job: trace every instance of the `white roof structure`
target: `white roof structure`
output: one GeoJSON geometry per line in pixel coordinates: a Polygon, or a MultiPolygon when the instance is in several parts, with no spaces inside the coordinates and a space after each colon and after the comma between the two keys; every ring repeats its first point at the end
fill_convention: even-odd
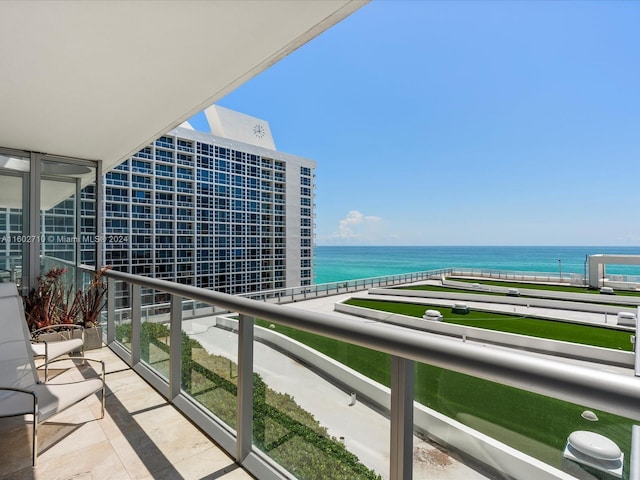
{"type": "Polygon", "coordinates": [[[61,156],[103,161],[103,169],[107,171],[165,132],[175,127],[364,5],[365,0],[279,1],[272,0],[218,1],[103,1],[44,0],[20,1],[7,0],[0,3],[0,116],[0,146],[61,156]]]}
{"type": "Polygon", "coordinates": [[[217,105],[213,105],[204,110],[204,112],[212,134],[221,137],[273,150],[277,150],[270,128],[269,123],[265,120],[261,119],[221,107],[217,105]]]}
{"type": "Polygon", "coordinates": [[[589,274],[589,286],[593,288],[598,288],[601,280],[604,287],[605,278],[604,277],[606,264],[625,265],[640,265],[640,255],[612,254],[596,254],[588,256],[589,274]]]}

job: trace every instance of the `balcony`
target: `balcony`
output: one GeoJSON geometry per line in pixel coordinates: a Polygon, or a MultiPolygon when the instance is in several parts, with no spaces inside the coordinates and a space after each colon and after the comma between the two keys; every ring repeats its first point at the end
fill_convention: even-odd
{"type": "MultiPolygon", "coordinates": [[[[88,357],[105,361],[107,390],[105,417],[100,420],[100,401],[97,396],[91,397],[42,424],[38,434],[39,456],[37,468],[31,467],[31,427],[21,418],[0,420],[0,478],[78,478],[89,475],[95,480],[110,479],[193,478],[248,479],[253,478],[241,468],[214,442],[200,431],[107,347],[88,352],[88,357]]],[[[51,381],[64,381],[66,377],[78,376],[79,372],[72,370],[59,373],[59,377],[51,381]]]]}
{"type": "MultiPolygon", "coordinates": [[[[562,449],[552,453],[552,465],[518,448],[537,444],[533,438],[517,435],[498,425],[486,425],[482,418],[468,416],[473,428],[414,403],[413,370],[424,365],[442,367],[481,379],[587,406],[604,415],[623,416],[627,425],[640,419],[640,385],[630,369],[598,368],[502,348],[494,348],[334,313],[332,289],[315,286],[291,292],[291,298],[316,298],[287,306],[270,304],[268,297],[262,302],[143,277],[109,271],[109,289],[113,292],[129,289],[130,308],[116,311],[114,298],[109,298],[106,340],[113,351],[126,361],[108,375],[114,382],[106,408],[119,392],[116,380],[124,368],[134,375],[132,382],[142,383],[133,370],[157,390],[151,402],[130,407],[134,417],[160,405],[177,408],[254,476],[261,479],[304,478],[331,479],[338,468],[351,469],[346,478],[381,478],[395,480],[415,478],[463,478],[566,479],[581,478],[581,469],[563,460],[562,449]],[[379,364],[389,378],[389,387],[372,382],[282,335],[288,329],[370,350],[390,359],[379,364]],[[170,302],[156,310],[142,301],[142,290],[165,294],[170,302]],[[487,427],[512,439],[506,445],[477,430],[487,427]],[[305,459],[314,472],[327,472],[316,478],[293,461],[296,457],[305,459]],[[340,453],[345,449],[356,458],[340,453]]],[[[637,460],[629,432],[624,433],[625,471],[634,470],[637,460]]],[[[335,293],[353,291],[371,286],[364,281],[336,286],[335,293]]],[[[507,410],[503,415],[508,422],[518,423],[518,414],[507,410]]],[[[445,377],[440,377],[439,389],[444,392],[451,385],[445,377]]],[[[548,424],[530,425],[534,432],[546,429],[548,424]]],[[[149,470],[158,467],[146,465],[151,455],[138,460],[149,470]]],[[[594,427],[578,417],[587,430],[594,427]]],[[[154,440],[154,425],[147,436],[154,440]]],[[[377,284],[394,283],[397,277],[377,284]]],[[[172,453],[162,453],[171,462],[172,453]]],[[[200,460],[190,462],[195,469],[200,460]]],[[[477,397],[487,400],[486,393],[477,397]]]]}
{"type": "MultiPolygon", "coordinates": [[[[2,31],[7,38],[17,38],[15,31],[22,31],[25,17],[42,26],[31,33],[35,40],[2,52],[1,57],[7,72],[0,81],[6,99],[1,116],[0,159],[18,163],[20,168],[2,168],[0,181],[4,195],[1,207],[18,209],[20,223],[15,232],[25,238],[41,238],[40,215],[91,182],[95,182],[96,221],[91,236],[102,237],[102,175],[176,125],[206,107],[363,6],[363,1],[344,0],[287,5],[287,14],[267,3],[203,2],[186,11],[180,2],[162,2],[165,8],[180,10],[181,23],[191,27],[188,37],[174,28],[175,16],[151,5],[111,5],[105,10],[99,2],[82,5],[65,4],[55,9],[44,9],[36,2],[26,2],[3,8],[2,31]],[[200,76],[188,76],[180,69],[170,69],[158,76],[155,68],[163,58],[186,58],[189,65],[203,58],[216,58],[217,62],[203,62],[200,76]],[[69,163],[87,174],[72,175],[68,169],[55,176],[43,176],[42,166],[69,163]],[[48,82],[22,81],[39,77],[43,66],[53,64],[48,82]],[[240,48],[248,28],[261,43],[240,48]],[[105,31],[111,32],[106,55],[87,57],[85,51],[105,51],[105,31]],[[119,72],[130,71],[132,63],[145,77],[124,77],[119,72]],[[143,52],[152,43],[158,55],[131,55],[131,52],[143,52]],[[140,34],[134,38],[122,34],[130,31],[129,23],[135,24],[140,34]],[[210,19],[215,17],[226,29],[209,29],[210,19]],[[122,112],[136,112],[136,123],[127,122],[122,112]],[[39,98],[40,114],[32,116],[33,98],[39,98]],[[64,52],[64,62],[55,61],[50,52],[64,52]],[[98,83],[82,80],[90,71],[98,83]],[[236,54],[224,58],[219,52],[228,52],[232,46],[236,54]],[[92,26],[87,29],[74,28],[79,24],[92,26]],[[149,85],[154,88],[140,89],[137,85],[149,85]],[[74,34],[58,36],[59,30],[74,34]]],[[[36,471],[24,470],[10,456],[17,446],[3,436],[0,478],[70,477],[121,478],[179,477],[242,478],[238,469],[226,475],[226,460],[208,469],[206,459],[193,464],[206,466],[200,471],[189,470],[189,466],[176,466],[180,460],[172,454],[173,447],[160,449],[163,439],[158,437],[159,422],[139,430],[137,437],[108,442],[116,449],[115,457],[106,441],[97,446],[99,461],[90,447],[73,456],[70,438],[84,431],[85,426],[59,425],[50,421],[49,427],[60,428],[42,452],[43,460],[36,471]],[[161,463],[152,467],[153,457],[161,463]]],[[[6,252],[18,258],[6,258],[3,276],[28,289],[42,272],[38,260],[43,251],[37,241],[26,245],[10,245],[6,252]]],[[[160,410],[151,395],[149,401],[135,403],[128,412],[116,410],[115,426],[108,420],[87,423],[88,428],[100,427],[117,433],[117,426],[133,427],[138,419],[160,410]]],[[[176,148],[172,137],[162,137],[153,148],[139,152],[145,158],[157,152],[157,158],[177,156],[178,163],[192,166],[194,159],[187,144],[176,148]]],[[[102,246],[95,244],[88,256],[99,267],[102,246]]],[[[138,366],[140,345],[133,344],[130,365],[138,366]]],[[[106,403],[127,404],[113,389],[106,403]]],[[[156,201],[174,205],[173,198],[160,193],[156,201]]],[[[147,204],[154,200],[145,194],[132,203],[147,204]]],[[[109,343],[114,350],[118,348],[111,328],[109,343]]],[[[73,259],[76,266],[85,263],[79,254],[73,259]]],[[[109,375],[114,380],[122,373],[116,369],[109,375]]],[[[131,382],[146,385],[134,376],[131,382]]],[[[125,242],[107,248],[123,248],[125,242]]],[[[134,317],[133,326],[141,319],[134,317]]]]}

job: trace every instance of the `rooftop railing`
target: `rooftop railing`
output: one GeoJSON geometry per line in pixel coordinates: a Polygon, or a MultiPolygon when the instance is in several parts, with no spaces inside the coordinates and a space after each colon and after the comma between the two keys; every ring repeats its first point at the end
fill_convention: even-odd
{"type": "Polygon", "coordinates": [[[241,296],[252,299],[281,303],[285,303],[322,297],[365,290],[370,288],[391,286],[433,279],[439,279],[454,272],[451,268],[426,271],[407,273],[343,281],[309,285],[309,286],[290,287],[243,294],[241,296]]]}
{"type": "MultiPolygon", "coordinates": [[[[328,441],[325,431],[306,424],[283,406],[306,392],[284,397],[268,388],[286,369],[257,343],[259,324],[275,329],[290,328],[326,341],[338,341],[390,357],[389,374],[388,439],[389,460],[382,475],[392,480],[411,480],[414,467],[414,437],[416,421],[414,417],[414,376],[416,365],[435,367],[591,408],[635,422],[640,421],[640,379],[628,374],[605,371],[503,348],[494,348],[431,334],[417,334],[415,330],[353,319],[240,297],[156,279],[108,270],[109,294],[107,308],[106,341],[111,348],[173,404],[210,435],[241,464],[259,478],[308,478],[290,464],[292,452],[282,453],[285,446],[293,448],[293,456],[310,458],[322,451],[338,451],[328,441]],[[169,299],[164,328],[151,328],[143,320],[142,289],[165,294],[169,299]],[[189,299],[212,307],[212,312],[233,312],[235,321],[223,328],[214,321],[183,319],[182,299],[189,299]],[[129,286],[130,321],[116,318],[114,291],[118,283],[129,286]],[[208,344],[207,350],[222,352],[219,356],[201,355],[202,346],[192,338],[208,344]],[[299,438],[310,440],[311,448],[295,442],[299,438]]],[[[542,464],[533,458],[514,453],[511,460],[488,466],[511,478],[532,478],[530,469],[522,470],[522,462],[536,469],[535,478],[573,478],[559,469],[542,464]]],[[[631,464],[630,478],[637,480],[636,449],[627,449],[626,462],[631,464]]],[[[457,444],[463,453],[473,456],[463,445],[470,434],[459,428],[457,444]]],[[[350,423],[350,410],[345,410],[343,423],[350,423]]],[[[314,396],[330,395],[319,388],[314,396]]],[[[353,462],[352,458],[340,453],[345,462],[353,462]]],[[[365,474],[348,478],[374,478],[365,474]]],[[[289,382],[284,390],[296,386],[289,382]]],[[[329,472],[320,478],[332,478],[329,472]]],[[[302,296],[309,292],[291,293],[302,296]]]]}

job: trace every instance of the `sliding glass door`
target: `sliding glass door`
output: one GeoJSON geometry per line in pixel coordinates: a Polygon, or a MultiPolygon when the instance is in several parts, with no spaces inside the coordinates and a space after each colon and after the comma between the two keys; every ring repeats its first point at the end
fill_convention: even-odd
{"type": "Polygon", "coordinates": [[[2,154],[0,151],[0,282],[16,282],[19,287],[25,284],[25,275],[29,269],[25,267],[28,254],[28,242],[35,239],[28,237],[28,214],[24,208],[24,199],[28,184],[30,165],[29,157],[10,153],[2,154]]]}
{"type": "Polygon", "coordinates": [[[68,272],[64,279],[73,284],[80,277],[76,274],[78,266],[98,267],[101,257],[99,237],[100,229],[99,203],[101,183],[98,178],[99,167],[97,162],[58,158],[30,152],[17,152],[0,148],[0,282],[14,281],[25,291],[35,286],[38,277],[55,267],[64,269],[68,272]]]}

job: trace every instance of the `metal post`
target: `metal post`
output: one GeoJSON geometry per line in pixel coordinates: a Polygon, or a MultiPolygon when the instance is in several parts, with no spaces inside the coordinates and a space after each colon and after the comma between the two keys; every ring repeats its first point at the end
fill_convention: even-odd
{"type": "Polygon", "coordinates": [[[43,248],[41,234],[40,222],[41,186],[41,161],[42,155],[31,152],[30,159],[29,193],[28,202],[28,229],[26,234],[38,240],[34,242],[28,242],[28,281],[27,290],[37,287],[37,280],[40,274],[40,259],[41,249],[43,248]]]}
{"type": "Polygon", "coordinates": [[[630,456],[630,467],[629,480],[640,480],[640,426],[636,425],[632,425],[632,436],[630,456]]]}
{"type": "Polygon", "coordinates": [[[182,297],[175,295],[171,295],[170,304],[170,359],[169,382],[169,390],[170,400],[173,401],[179,394],[181,389],[182,377],[182,297]]]}
{"type": "Polygon", "coordinates": [[[562,280],[562,272],[561,259],[558,259],[559,269],[559,275],[561,282],[562,280]]]}
{"type": "Polygon", "coordinates": [[[636,377],[640,377],[640,352],[639,348],[640,338],[639,332],[640,334],[639,326],[640,328],[640,306],[638,306],[636,313],[636,328],[635,332],[634,353],[634,374],[636,377]]]}
{"type": "Polygon", "coordinates": [[[98,161],[96,165],[96,171],[94,199],[94,211],[96,218],[95,231],[96,239],[98,240],[95,244],[95,263],[96,271],[100,269],[105,263],[106,253],[105,249],[106,245],[103,238],[103,234],[104,230],[103,225],[104,218],[103,213],[104,209],[104,205],[103,201],[104,197],[104,187],[103,166],[102,161],[98,161]]]}
{"type": "Polygon", "coordinates": [[[82,264],[81,258],[82,234],[82,218],[81,213],[82,199],[81,201],[82,189],[81,180],[76,177],[75,184],[75,215],[74,236],[76,240],[74,244],[74,255],[75,259],[74,264],[74,272],[73,281],[75,286],[75,290],[83,289],[84,287],[83,283],[84,275],[80,268],[82,264]]]}
{"type": "Polygon", "coordinates": [[[253,317],[241,314],[239,318],[238,341],[238,360],[237,397],[237,430],[236,461],[241,464],[252,450],[253,430],[253,355],[254,321],[253,317]]]}
{"type": "Polygon", "coordinates": [[[414,370],[414,362],[400,357],[392,356],[391,373],[391,404],[390,419],[391,423],[390,466],[390,480],[411,480],[413,467],[413,432],[414,370]]]}

